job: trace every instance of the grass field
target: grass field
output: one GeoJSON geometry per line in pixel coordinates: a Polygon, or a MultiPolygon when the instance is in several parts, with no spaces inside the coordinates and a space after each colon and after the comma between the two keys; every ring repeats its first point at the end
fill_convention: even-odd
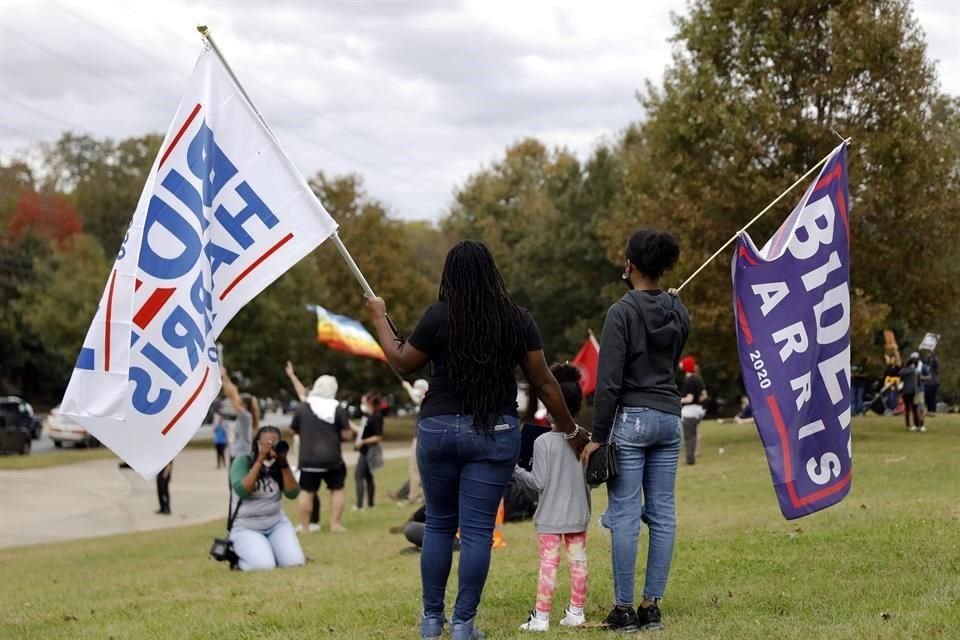
{"type": "MultiPolygon", "coordinates": [[[[672,572],[663,608],[667,629],[655,636],[667,640],[683,638],[830,639],[959,638],[960,631],[960,420],[956,415],[929,419],[929,434],[906,433],[899,419],[855,419],[855,471],[851,494],[838,506],[800,520],[785,522],[779,514],[763,454],[753,426],[704,425],[703,459],[695,466],[680,468],[678,491],[679,531],[672,572]]],[[[373,511],[346,514],[347,535],[311,534],[304,539],[307,567],[256,574],[233,572],[205,557],[213,537],[222,532],[222,522],[173,530],[0,551],[0,638],[156,639],[202,638],[257,639],[342,638],[416,638],[419,603],[418,555],[401,552],[405,541],[386,532],[389,526],[402,522],[410,511],[382,500],[373,511]]],[[[478,621],[491,639],[525,637],[516,630],[533,603],[538,562],[531,523],[506,525],[507,549],[496,550],[478,621]]],[[[595,523],[590,530],[591,589],[586,612],[595,621],[605,614],[612,600],[609,538],[595,523]]],[[[567,595],[565,570],[561,570],[552,637],[605,637],[603,630],[562,630],[556,622],[567,595]]],[[[378,476],[380,494],[402,480],[405,461],[393,461],[378,476]]],[[[594,492],[595,517],[604,508],[605,493],[594,492]]]]}

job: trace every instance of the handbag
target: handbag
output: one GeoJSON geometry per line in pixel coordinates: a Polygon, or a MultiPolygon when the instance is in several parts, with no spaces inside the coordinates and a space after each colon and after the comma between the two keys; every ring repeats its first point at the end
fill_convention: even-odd
{"type": "Polygon", "coordinates": [[[237,505],[233,511],[228,517],[227,526],[226,530],[227,534],[225,538],[215,538],[210,550],[209,555],[214,559],[220,562],[227,561],[231,570],[238,569],[239,559],[234,549],[233,544],[229,537],[233,524],[243,499],[238,499],[237,505]]]}
{"type": "Polygon", "coordinates": [[[597,487],[617,477],[618,473],[618,466],[617,459],[618,447],[616,443],[612,441],[608,443],[602,444],[591,454],[586,468],[585,475],[587,483],[592,487],[597,487]]]}

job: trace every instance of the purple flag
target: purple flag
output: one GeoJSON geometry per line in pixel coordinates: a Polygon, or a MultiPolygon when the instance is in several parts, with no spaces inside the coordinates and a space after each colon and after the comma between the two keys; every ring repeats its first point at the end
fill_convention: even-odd
{"type": "Polygon", "coordinates": [[[849,229],[849,207],[845,143],[838,146],[787,220],[760,251],[746,233],[740,235],[733,263],[734,310],[743,377],[783,515],[792,520],[838,503],[849,491],[851,480],[849,229]]]}

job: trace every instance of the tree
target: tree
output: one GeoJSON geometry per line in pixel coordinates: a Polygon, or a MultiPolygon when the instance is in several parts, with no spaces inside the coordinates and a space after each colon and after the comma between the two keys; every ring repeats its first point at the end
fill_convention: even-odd
{"type": "MultiPolygon", "coordinates": [[[[356,397],[369,389],[398,391],[399,382],[385,363],[332,351],[316,342],[316,317],[306,308],[317,303],[332,312],[357,319],[369,327],[362,291],[331,241],[327,241],[249,303],[231,322],[221,336],[225,349],[225,359],[230,370],[241,370],[251,381],[251,390],[264,395],[280,395],[290,389],[282,368],[287,359],[294,362],[305,385],[324,372],[337,375],[342,397],[356,397]]],[[[330,178],[320,173],[308,182],[340,227],[340,235],[375,291],[387,301],[389,313],[401,330],[408,334],[425,307],[437,298],[434,279],[426,275],[431,272],[439,274],[442,264],[429,268],[413,248],[406,224],[389,218],[383,205],[365,194],[360,178],[352,175],[330,178]]]]}
{"type": "Polygon", "coordinates": [[[78,215],[63,195],[57,193],[49,194],[41,194],[31,191],[23,191],[18,198],[7,226],[12,239],[17,242],[26,234],[32,232],[45,240],[55,244],[61,248],[69,237],[81,231],[82,226],[78,215]]]}
{"type": "Polygon", "coordinates": [[[65,133],[57,142],[45,149],[45,176],[42,190],[67,193],[71,203],[80,213],[85,229],[99,241],[107,255],[113,255],[117,252],[136,207],[147,178],[162,143],[162,136],[154,134],[130,138],[116,142],[110,139],[100,140],[84,135],[65,133]]]}
{"type": "Polygon", "coordinates": [[[62,251],[49,252],[34,259],[32,267],[33,278],[20,286],[20,297],[12,302],[13,311],[18,315],[21,322],[19,338],[32,355],[31,362],[25,364],[27,377],[33,378],[33,388],[55,401],[65,388],[100,298],[111,263],[95,238],[85,234],[76,234],[65,240],[62,251]]]}
{"type": "MultiPolygon", "coordinates": [[[[678,284],[743,224],[839,142],[833,131],[852,137],[849,158],[854,305],[855,349],[865,349],[863,336],[882,326],[886,313],[915,328],[940,315],[957,315],[960,283],[948,276],[956,258],[953,238],[960,235],[956,106],[939,94],[933,65],[926,58],[924,41],[906,0],[764,2],[760,0],[695,0],[687,17],[676,17],[675,51],[661,87],[648,86],[639,97],[648,119],[628,131],[623,140],[625,184],[613,221],[603,229],[611,255],[616,255],[628,231],[642,224],[667,228],[679,236],[684,250],[671,284],[678,284]]],[[[689,348],[716,366],[719,379],[734,382],[737,372],[729,295],[729,252],[683,291],[695,321],[689,348]]],[[[799,195],[799,191],[750,230],[762,242],[778,227],[799,195]]]]}
{"type": "Polygon", "coordinates": [[[502,160],[471,176],[455,194],[455,203],[443,225],[444,230],[456,239],[475,239],[483,241],[491,250],[513,298],[532,312],[543,335],[548,359],[570,358],[584,341],[587,328],[600,329],[606,309],[616,296],[608,288],[606,296],[598,294],[616,278],[616,266],[608,260],[595,228],[607,218],[620,181],[621,163],[615,151],[601,145],[583,166],[569,151],[559,149],[549,150],[537,140],[527,139],[508,148],[502,160]]]}

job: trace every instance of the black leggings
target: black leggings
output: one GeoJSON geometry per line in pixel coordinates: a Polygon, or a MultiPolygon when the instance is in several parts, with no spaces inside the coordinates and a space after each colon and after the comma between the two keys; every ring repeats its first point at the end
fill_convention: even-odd
{"type": "Polygon", "coordinates": [[[907,429],[911,426],[910,422],[911,410],[914,417],[914,425],[918,427],[923,426],[923,421],[920,413],[919,408],[915,402],[915,394],[903,394],[904,412],[905,420],[907,429]]]}
{"type": "Polygon", "coordinates": [[[169,485],[172,478],[172,465],[169,474],[165,475],[166,468],[159,473],[156,478],[157,490],[159,505],[159,511],[163,513],[170,513],[170,504],[169,485]]]}
{"type": "Polygon", "coordinates": [[[357,488],[357,508],[363,508],[364,493],[366,489],[368,500],[368,507],[374,507],[374,500],[375,488],[373,471],[368,463],[366,454],[362,453],[359,457],[355,472],[355,477],[357,488]]]}

